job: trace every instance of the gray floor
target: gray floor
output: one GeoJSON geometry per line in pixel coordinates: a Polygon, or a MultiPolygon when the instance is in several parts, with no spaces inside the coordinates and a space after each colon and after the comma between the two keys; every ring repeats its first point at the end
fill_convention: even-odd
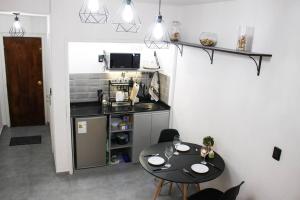
{"type": "MultiPolygon", "coordinates": [[[[152,199],[153,192],[155,188],[153,177],[148,174],[138,165],[125,165],[114,167],[107,167],[76,171],[74,175],[57,175],[54,170],[54,163],[52,157],[49,128],[45,126],[39,126],[35,127],[5,128],[0,138],[0,199],[3,200],[92,200],[148,200],[152,199]],[[42,144],[36,145],[27,145],[10,147],[9,144],[11,136],[30,136],[33,135],[42,135],[42,144]]],[[[175,188],[172,196],[167,196],[167,187],[164,187],[159,200],[182,199],[179,191],[175,188]]]]}

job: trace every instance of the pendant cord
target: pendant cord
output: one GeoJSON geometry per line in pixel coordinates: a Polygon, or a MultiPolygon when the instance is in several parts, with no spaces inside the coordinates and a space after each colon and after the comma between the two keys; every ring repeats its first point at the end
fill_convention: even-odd
{"type": "Polygon", "coordinates": [[[159,15],[161,15],[161,0],[159,0],[159,15]]]}

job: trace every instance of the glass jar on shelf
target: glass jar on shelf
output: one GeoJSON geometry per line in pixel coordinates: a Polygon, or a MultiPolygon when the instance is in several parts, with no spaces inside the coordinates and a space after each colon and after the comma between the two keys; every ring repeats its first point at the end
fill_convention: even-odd
{"type": "Polygon", "coordinates": [[[254,27],[244,26],[239,26],[238,38],[237,43],[237,47],[236,49],[240,51],[251,51],[252,49],[253,40],[254,32],[254,27]]]}
{"type": "Polygon", "coordinates": [[[172,42],[176,42],[180,41],[181,37],[181,23],[178,21],[173,21],[172,24],[170,34],[170,39],[172,42]]]}
{"type": "Polygon", "coordinates": [[[212,47],[216,46],[217,42],[217,35],[216,33],[206,32],[202,32],[200,35],[199,39],[201,44],[204,46],[207,46],[212,47]]]}

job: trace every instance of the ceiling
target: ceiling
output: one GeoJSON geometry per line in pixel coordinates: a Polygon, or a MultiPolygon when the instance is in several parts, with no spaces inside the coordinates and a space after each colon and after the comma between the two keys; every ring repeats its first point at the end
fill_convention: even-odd
{"type": "MultiPolygon", "coordinates": [[[[183,5],[199,4],[204,3],[215,2],[228,1],[230,0],[162,0],[162,3],[166,4],[183,5]]],[[[158,3],[159,0],[136,0],[136,2],[143,2],[154,3],[158,3]]]]}

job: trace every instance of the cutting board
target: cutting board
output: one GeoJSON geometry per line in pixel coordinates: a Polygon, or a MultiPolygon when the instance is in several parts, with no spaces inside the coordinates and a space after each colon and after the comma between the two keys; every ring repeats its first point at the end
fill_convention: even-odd
{"type": "Polygon", "coordinates": [[[130,100],[132,101],[132,105],[134,105],[135,101],[136,98],[139,90],[139,84],[135,82],[133,85],[132,92],[131,90],[130,100]]]}

